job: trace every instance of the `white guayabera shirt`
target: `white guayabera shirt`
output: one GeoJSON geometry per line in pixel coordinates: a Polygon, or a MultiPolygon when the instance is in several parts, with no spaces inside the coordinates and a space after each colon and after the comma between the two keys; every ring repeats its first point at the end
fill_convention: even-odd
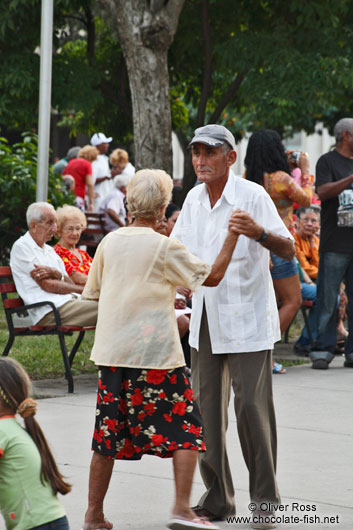
{"type": "MultiPolygon", "coordinates": [[[[234,253],[224,278],[217,287],[201,287],[193,296],[189,343],[194,348],[199,349],[199,334],[203,305],[205,304],[207,314],[212,350],[213,354],[251,352],[272,349],[275,342],[281,339],[276,301],[269,266],[269,251],[255,241],[241,235],[238,239],[234,253]]],[[[212,209],[205,183],[197,186],[188,193],[180,214],[171,235],[185,245],[191,253],[197,256],[203,261],[212,265],[222,246],[228,231],[228,221],[233,211],[238,208],[247,212],[266,230],[294,240],[282,221],[272,200],[263,187],[230,174],[227,183],[219,200],[212,209]]]]}

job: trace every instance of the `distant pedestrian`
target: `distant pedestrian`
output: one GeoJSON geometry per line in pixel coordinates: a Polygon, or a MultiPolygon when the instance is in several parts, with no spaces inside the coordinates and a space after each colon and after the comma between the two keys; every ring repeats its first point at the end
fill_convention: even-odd
{"type": "Polygon", "coordinates": [[[66,156],[59,160],[53,165],[53,169],[56,174],[62,175],[63,172],[68,163],[72,160],[78,156],[78,152],[80,151],[81,147],[77,146],[70,148],[67,153],[66,156]]]}
{"type": "Polygon", "coordinates": [[[129,160],[129,156],[127,152],[123,149],[115,149],[111,154],[109,158],[110,163],[112,167],[111,172],[113,176],[121,174],[127,176],[129,182],[135,173],[135,168],[129,160]]]}
{"type": "Polygon", "coordinates": [[[93,183],[95,187],[95,191],[96,195],[94,203],[94,207],[95,211],[98,211],[101,202],[105,197],[113,188],[113,182],[111,172],[109,165],[109,160],[106,154],[108,151],[110,142],[112,141],[112,137],[106,137],[104,133],[99,132],[94,134],[91,138],[90,143],[98,149],[99,153],[97,159],[92,163],[93,175],[93,183]]]}
{"type": "Polygon", "coordinates": [[[30,530],[34,529],[47,530],[69,530],[69,526],[64,509],[57,497],[57,493],[66,494],[71,490],[71,486],[66,482],[58,469],[43,432],[34,417],[37,410],[37,403],[30,397],[31,391],[31,382],[24,368],[15,360],[8,358],[0,357],[0,510],[5,520],[7,530],[30,530]],[[16,419],[16,413],[24,419],[24,429],[16,419]]]}
{"type": "Polygon", "coordinates": [[[64,179],[66,175],[71,175],[75,180],[74,192],[76,196],[75,205],[82,210],[86,209],[92,211],[94,206],[94,189],[92,173],[92,164],[97,158],[99,153],[98,149],[90,145],[86,145],[78,152],[78,157],[70,161],[62,173],[64,179]],[[86,195],[87,197],[87,204],[86,201],[86,195]]]}
{"type": "Polygon", "coordinates": [[[319,251],[320,255],[317,285],[317,335],[316,342],[310,354],[313,369],[327,369],[334,356],[337,339],[337,300],[341,282],[345,280],[346,292],[348,299],[348,337],[345,343],[344,353],[346,358],[343,366],[353,369],[353,207],[353,118],[343,118],[337,122],[334,128],[334,134],[336,141],[335,149],[321,156],[316,164],[316,190],[321,202],[321,226],[319,251]]]}
{"type": "Polygon", "coordinates": [[[125,175],[121,174],[115,177],[113,190],[103,199],[100,205],[99,212],[104,215],[105,227],[108,232],[115,230],[126,225],[126,211],[124,201],[129,178],[125,175]]]}

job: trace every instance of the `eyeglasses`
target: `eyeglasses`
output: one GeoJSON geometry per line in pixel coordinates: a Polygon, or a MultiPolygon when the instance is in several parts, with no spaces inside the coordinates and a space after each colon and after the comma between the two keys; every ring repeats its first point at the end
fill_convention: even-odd
{"type": "Polygon", "coordinates": [[[83,228],[82,227],[81,225],[76,225],[78,226],[68,226],[63,228],[63,231],[69,233],[77,232],[81,232],[83,228]]]}

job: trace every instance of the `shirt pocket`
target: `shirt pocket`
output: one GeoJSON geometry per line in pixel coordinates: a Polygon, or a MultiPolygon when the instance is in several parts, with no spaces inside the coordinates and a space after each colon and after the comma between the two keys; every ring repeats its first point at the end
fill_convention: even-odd
{"type": "Polygon", "coordinates": [[[244,341],[257,336],[257,326],[255,308],[254,303],[243,303],[241,304],[219,304],[218,307],[220,326],[224,338],[233,341],[244,341]]]}

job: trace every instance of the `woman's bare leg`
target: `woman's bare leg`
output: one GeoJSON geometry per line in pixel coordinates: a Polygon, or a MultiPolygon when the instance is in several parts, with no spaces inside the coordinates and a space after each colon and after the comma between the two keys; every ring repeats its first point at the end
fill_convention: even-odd
{"type": "Polygon", "coordinates": [[[92,458],[90,469],[89,485],[88,506],[83,527],[84,530],[105,529],[109,530],[113,528],[113,524],[104,519],[103,505],[104,499],[109,485],[114,464],[114,459],[109,458],[94,451],[92,458]]]}
{"type": "Polygon", "coordinates": [[[279,314],[281,334],[285,331],[293,319],[302,304],[301,289],[299,275],[295,274],[296,275],[281,279],[273,279],[273,283],[277,298],[280,302],[279,314]]]}
{"type": "Polygon", "coordinates": [[[186,519],[192,519],[197,515],[190,509],[190,497],[193,479],[198,456],[198,451],[192,450],[176,450],[173,454],[173,462],[175,486],[175,503],[172,512],[173,516],[179,516],[186,519]]]}

